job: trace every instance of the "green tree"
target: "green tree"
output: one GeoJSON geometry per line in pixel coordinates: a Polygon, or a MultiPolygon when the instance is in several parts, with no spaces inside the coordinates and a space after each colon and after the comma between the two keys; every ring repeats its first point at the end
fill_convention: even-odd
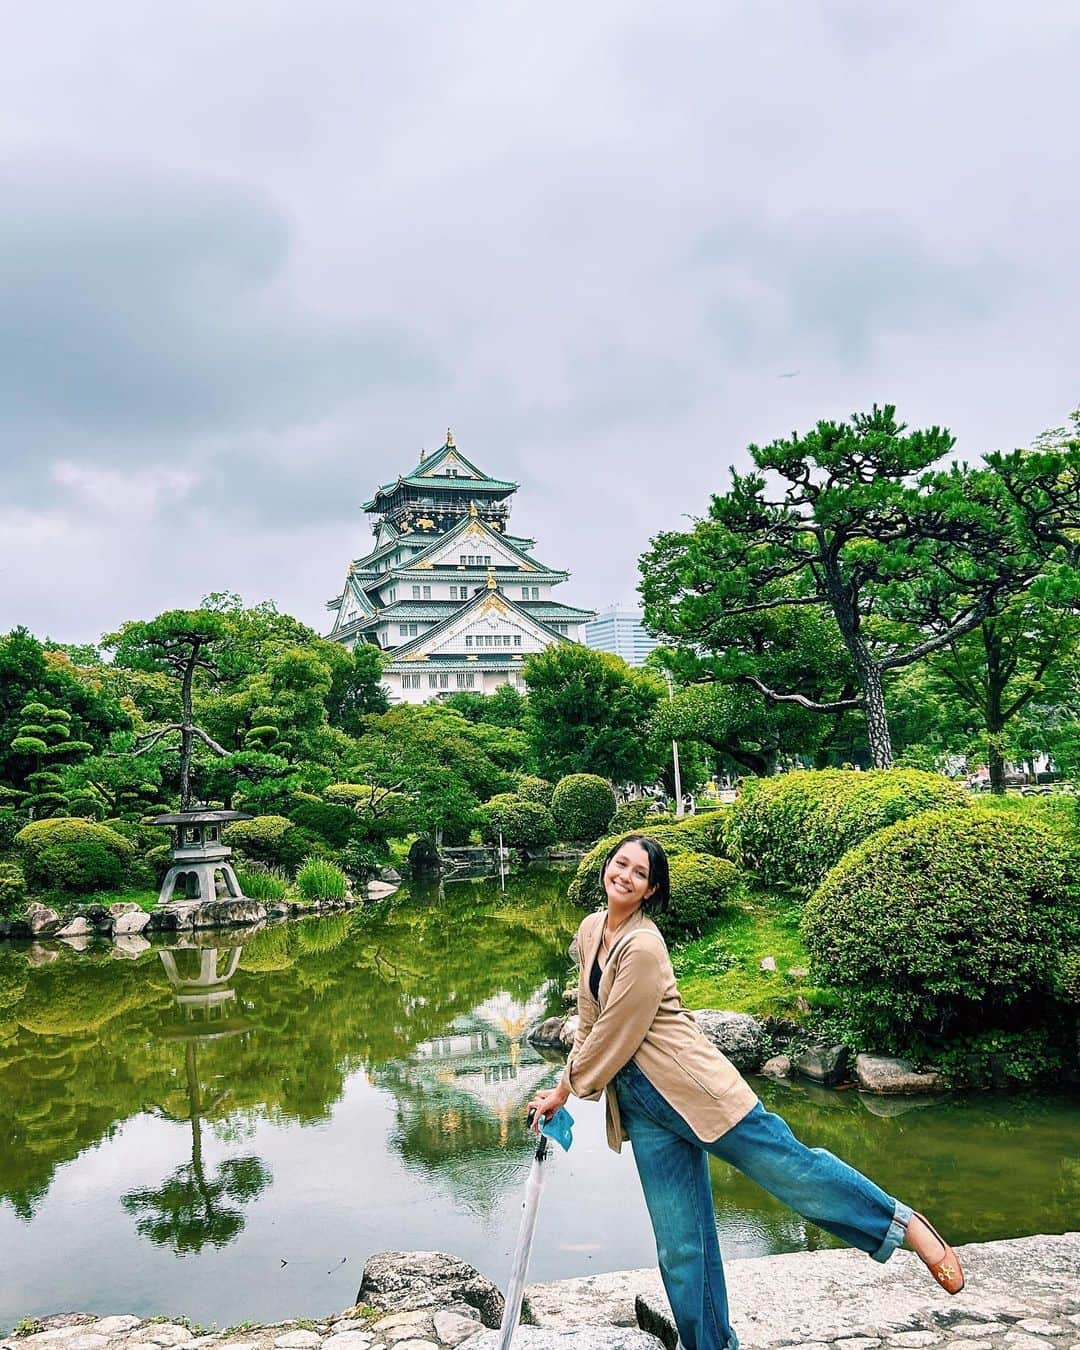
{"type": "Polygon", "coordinates": [[[886,676],[921,660],[971,630],[1039,576],[1049,555],[1068,548],[1067,530],[1078,515],[1075,480],[1061,481],[1065,467],[1061,455],[1020,462],[1014,457],[988,457],[988,469],[972,474],[963,466],[933,473],[932,466],[952,448],[953,438],[939,427],[910,432],[896,420],[894,407],[854,415],[848,423],[820,422],[809,434],[749,448],[756,470],[744,475],[733,471],[730,491],[713,497],[708,517],[688,532],[660,534],[641,561],[647,622],[657,631],[668,631],[664,618],[673,613],[684,632],[697,620],[707,643],[709,625],[733,616],[806,607],[830,615],[850,660],[856,686],[852,695],[825,700],[775,689],[750,670],[742,677],[774,704],[790,703],[826,715],[857,707],[865,716],[872,761],[879,768],[892,764],[892,749],[884,693],[886,676]]]}
{"type": "Polygon", "coordinates": [[[389,702],[382,680],[389,656],[371,643],[358,643],[351,652],[338,643],[319,643],[319,650],[335,649],[335,658],[331,665],[331,687],[326,699],[326,707],[329,724],[355,738],[363,733],[365,717],[388,711],[389,702]]]}
{"type": "Polygon", "coordinates": [[[459,711],[471,722],[486,722],[493,725],[524,730],[526,700],[515,687],[507,683],[501,685],[490,695],[479,694],[468,690],[456,691],[441,701],[443,705],[459,711]]]}
{"type": "Polygon", "coordinates": [[[619,784],[653,781],[670,748],[659,746],[649,730],[649,719],[658,702],[668,694],[664,682],[651,672],[633,669],[618,656],[572,644],[559,644],[526,658],[523,674],[529,689],[526,711],[526,727],[534,765],[541,775],[555,780],[573,773],[591,773],[619,784]]]}

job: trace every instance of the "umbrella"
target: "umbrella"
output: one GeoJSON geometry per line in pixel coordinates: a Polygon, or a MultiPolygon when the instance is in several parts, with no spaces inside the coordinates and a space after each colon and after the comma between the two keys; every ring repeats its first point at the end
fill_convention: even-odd
{"type": "Polygon", "coordinates": [[[524,1288],[548,1157],[548,1137],[555,1139],[567,1151],[572,1143],[572,1118],[564,1108],[560,1108],[551,1118],[542,1124],[527,1182],[522,1217],[510,1272],[503,1318],[500,1329],[499,1350],[508,1350],[519,1319],[524,1288]]]}

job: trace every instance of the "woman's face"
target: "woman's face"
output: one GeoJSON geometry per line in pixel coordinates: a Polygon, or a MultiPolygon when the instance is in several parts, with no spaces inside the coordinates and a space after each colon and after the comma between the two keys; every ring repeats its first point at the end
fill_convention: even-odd
{"type": "Polygon", "coordinates": [[[639,906],[651,895],[654,888],[649,885],[650,861],[645,849],[639,842],[628,842],[621,845],[607,864],[604,875],[604,888],[609,902],[613,900],[619,904],[639,906]]]}

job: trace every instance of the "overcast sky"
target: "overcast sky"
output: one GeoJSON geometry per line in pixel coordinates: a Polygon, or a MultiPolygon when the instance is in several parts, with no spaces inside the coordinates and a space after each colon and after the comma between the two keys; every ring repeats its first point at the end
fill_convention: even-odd
{"type": "Polygon", "coordinates": [[[747,445],[887,400],[910,423],[947,424],[965,457],[1026,442],[1079,404],[1080,8],[1076,1],[840,0],[525,3],[369,3],[365,0],[0,0],[0,452],[0,631],[17,624],[71,642],[226,588],[276,603],[320,629],[349,562],[371,539],[360,503],[453,429],[460,449],[491,474],[520,481],[512,528],[537,538],[539,558],[573,572],[561,598],[594,607],[634,599],[637,557],[653,534],[703,510],[747,445]]]}

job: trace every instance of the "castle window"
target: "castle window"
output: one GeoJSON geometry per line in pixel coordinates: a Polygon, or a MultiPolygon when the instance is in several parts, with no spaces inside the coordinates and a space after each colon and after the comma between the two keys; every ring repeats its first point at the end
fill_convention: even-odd
{"type": "Polygon", "coordinates": [[[430,585],[425,585],[422,589],[422,599],[431,599],[431,589],[430,585]]]}
{"type": "Polygon", "coordinates": [[[465,647],[473,647],[473,637],[471,634],[465,636],[465,647]]]}
{"type": "Polygon", "coordinates": [[[449,678],[448,673],[440,673],[438,677],[439,681],[439,688],[442,689],[448,688],[449,678]]]}
{"type": "Polygon", "coordinates": [[[474,673],[471,672],[467,673],[456,673],[456,684],[459,689],[474,687],[475,679],[474,673]]]}
{"type": "Polygon", "coordinates": [[[401,678],[403,689],[418,689],[420,686],[420,677],[419,673],[404,673],[401,678]]]}
{"type": "Polygon", "coordinates": [[[412,585],[412,598],[418,601],[421,597],[421,589],[419,585],[412,585]]]}
{"type": "Polygon", "coordinates": [[[449,589],[450,599],[454,600],[458,599],[458,587],[455,585],[451,585],[449,589]]]}
{"type": "Polygon", "coordinates": [[[463,567],[466,566],[466,555],[459,555],[459,565],[463,567]]]}
{"type": "Polygon", "coordinates": [[[529,587],[523,586],[521,589],[521,598],[525,600],[529,600],[529,587]]]}
{"type": "Polygon", "coordinates": [[[514,646],[519,648],[522,644],[522,636],[519,634],[514,634],[514,646]]]}
{"type": "Polygon", "coordinates": [[[408,636],[408,624],[399,624],[398,627],[399,636],[408,636]]]}
{"type": "Polygon", "coordinates": [[[535,586],[532,589],[532,600],[539,600],[539,588],[535,586]]]}
{"type": "Polygon", "coordinates": [[[435,690],[438,686],[438,676],[434,673],[429,673],[428,678],[428,687],[435,690]]]}

